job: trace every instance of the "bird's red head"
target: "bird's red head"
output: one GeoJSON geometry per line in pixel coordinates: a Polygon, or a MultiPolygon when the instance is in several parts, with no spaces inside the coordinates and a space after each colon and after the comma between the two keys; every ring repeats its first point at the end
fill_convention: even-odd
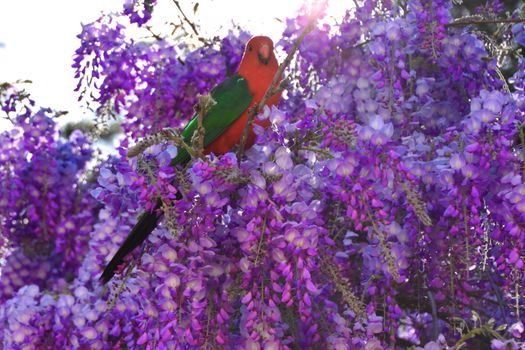
{"type": "Polygon", "coordinates": [[[264,36],[255,36],[250,39],[246,45],[239,69],[239,73],[243,74],[243,71],[251,70],[255,69],[265,71],[265,70],[276,72],[278,65],[274,52],[274,48],[272,40],[268,37],[264,36]]]}

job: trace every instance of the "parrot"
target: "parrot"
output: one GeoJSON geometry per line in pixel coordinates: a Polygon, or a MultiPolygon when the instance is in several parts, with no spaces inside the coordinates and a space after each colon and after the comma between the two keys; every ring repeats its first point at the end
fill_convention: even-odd
{"type": "MultiPolygon", "coordinates": [[[[202,122],[205,131],[204,136],[204,155],[211,154],[219,155],[229,152],[239,143],[248,119],[248,112],[255,106],[260,103],[278,71],[279,65],[275,55],[273,42],[268,36],[254,36],[246,43],[243,55],[236,73],[228,78],[211,90],[211,96],[215,102],[204,115],[202,122]]],[[[114,276],[116,268],[123,263],[125,257],[145,241],[157,226],[162,216],[160,199],[154,209],[141,214],[136,223],[121,246],[107,265],[99,278],[104,285],[114,276]]],[[[184,128],[181,134],[185,142],[190,143],[192,137],[198,126],[198,114],[196,113],[184,128]]],[[[183,149],[179,149],[177,154],[171,162],[173,166],[185,166],[191,159],[189,153],[183,149]]],[[[266,100],[266,106],[274,106],[278,104],[281,94],[278,92],[266,100]]],[[[251,128],[245,145],[247,149],[255,143],[255,134],[251,128]]],[[[254,123],[266,128],[271,123],[267,120],[260,120],[254,119],[254,123]]],[[[178,192],[177,199],[181,199],[182,195],[178,192]]]]}

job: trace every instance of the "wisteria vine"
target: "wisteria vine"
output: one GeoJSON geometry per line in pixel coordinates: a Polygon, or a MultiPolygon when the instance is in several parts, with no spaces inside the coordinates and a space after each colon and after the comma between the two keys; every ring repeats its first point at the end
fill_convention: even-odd
{"type": "MultiPolygon", "coordinates": [[[[270,121],[268,130],[256,128],[257,142],[238,161],[236,152],[193,158],[187,167],[171,167],[170,162],[177,154],[177,144],[168,135],[188,122],[199,94],[203,94],[235,71],[249,33],[236,28],[225,37],[192,43],[169,35],[137,40],[128,34],[130,26],[146,27],[157,1],[125,1],[122,13],[106,15],[83,27],[73,65],[77,73],[79,97],[104,121],[109,117],[119,118],[124,134],[116,155],[98,159],[89,138],[76,131],[67,140],[59,134],[52,109],[40,109],[18,85],[0,84],[0,107],[14,127],[0,135],[0,349],[387,349],[519,349],[525,347],[525,126],[525,60],[517,55],[519,69],[507,80],[504,55],[524,44],[523,14],[516,10],[498,30],[504,41],[492,41],[475,27],[480,20],[498,22],[504,15],[501,1],[490,1],[473,16],[455,20],[451,1],[357,1],[335,24],[318,11],[319,20],[298,47],[298,53],[285,72],[287,83],[280,106],[264,109],[257,117],[270,121]],[[165,218],[145,244],[131,255],[107,287],[98,282],[100,273],[145,208],[150,208],[161,199],[165,218]]],[[[307,7],[288,21],[278,47],[289,53],[312,18],[307,7]]]]}

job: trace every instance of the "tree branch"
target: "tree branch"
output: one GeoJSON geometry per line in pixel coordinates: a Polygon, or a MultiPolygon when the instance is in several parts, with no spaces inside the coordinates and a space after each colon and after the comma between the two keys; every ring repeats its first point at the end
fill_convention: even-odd
{"type": "Polygon", "coordinates": [[[189,153],[192,158],[200,157],[195,150],[186,143],[183,138],[175,129],[171,128],[166,128],[152,135],[147,136],[140,141],[135,145],[129,148],[127,154],[127,158],[133,158],[141,154],[149,147],[156,144],[159,144],[166,141],[170,141],[174,142],[177,147],[183,148],[189,153]]]}
{"type": "Polygon", "coordinates": [[[523,161],[522,167],[521,181],[524,182],[525,182],[525,133],[524,128],[525,130],[525,124],[521,124],[519,127],[520,130],[519,130],[521,145],[521,157],[523,161]]]}
{"type": "Polygon", "coordinates": [[[216,104],[210,93],[206,95],[198,95],[198,102],[195,107],[195,110],[197,114],[197,118],[198,125],[192,137],[191,141],[193,148],[198,155],[202,157],[204,153],[204,147],[205,129],[203,125],[204,117],[208,112],[211,107],[216,104]]]}
{"type": "Polygon", "coordinates": [[[437,308],[436,304],[432,291],[428,288],[427,294],[431,306],[432,314],[432,340],[437,340],[439,333],[438,326],[437,321],[438,323],[437,308]]]}
{"type": "Polygon", "coordinates": [[[501,24],[503,23],[508,24],[517,23],[521,23],[525,22],[525,18],[515,18],[517,19],[509,18],[500,18],[496,19],[490,19],[468,20],[462,20],[460,19],[454,22],[449,23],[444,26],[449,27],[454,27],[472,25],[495,24],[501,24]]]}
{"type": "Polygon", "coordinates": [[[182,15],[184,20],[189,24],[195,34],[198,36],[200,35],[196,28],[195,24],[188,19],[188,18],[182,9],[178,1],[177,0],[173,0],[173,1],[182,15]]]}
{"type": "Polygon", "coordinates": [[[144,27],[156,40],[160,41],[164,40],[161,36],[153,32],[152,28],[150,27],[152,26],[146,26],[144,27]]]}

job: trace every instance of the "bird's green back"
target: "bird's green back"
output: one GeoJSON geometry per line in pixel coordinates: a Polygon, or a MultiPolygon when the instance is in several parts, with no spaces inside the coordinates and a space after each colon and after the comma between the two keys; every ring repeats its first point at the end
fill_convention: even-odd
{"type": "MultiPolygon", "coordinates": [[[[215,103],[208,111],[203,119],[203,126],[205,130],[204,145],[205,148],[221,135],[238,118],[239,118],[249,105],[253,97],[249,90],[247,80],[240,75],[236,74],[221,83],[211,91],[211,95],[215,103]]],[[[183,130],[182,135],[185,142],[189,144],[194,133],[198,126],[198,119],[196,113],[183,130]]],[[[172,161],[172,165],[184,164],[190,160],[190,156],[186,150],[179,148],[177,156],[172,161]]]]}

